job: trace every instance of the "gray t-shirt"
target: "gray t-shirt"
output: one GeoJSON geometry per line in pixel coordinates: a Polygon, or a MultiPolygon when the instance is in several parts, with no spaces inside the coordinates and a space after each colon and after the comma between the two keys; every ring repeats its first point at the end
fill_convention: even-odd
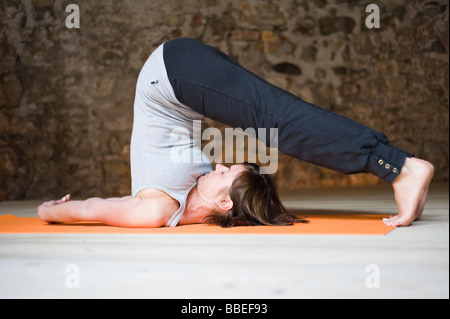
{"type": "Polygon", "coordinates": [[[186,208],[186,200],[190,191],[197,183],[198,177],[212,171],[212,165],[208,157],[201,152],[199,133],[204,116],[199,114],[177,100],[167,75],[163,55],[163,45],[160,45],[148,59],[141,70],[137,83],[134,107],[134,119],[130,150],[132,186],[132,197],[140,191],[147,188],[159,189],[178,201],[180,206],[165,226],[177,226],[186,208]]]}

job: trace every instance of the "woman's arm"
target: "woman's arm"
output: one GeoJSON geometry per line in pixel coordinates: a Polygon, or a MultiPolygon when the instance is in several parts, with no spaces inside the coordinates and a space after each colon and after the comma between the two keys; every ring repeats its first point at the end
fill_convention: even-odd
{"type": "Polygon", "coordinates": [[[49,223],[56,222],[56,223],[86,221],[94,221],[103,223],[114,226],[127,227],[160,227],[165,225],[165,215],[162,206],[157,201],[150,199],[140,199],[129,196],[121,198],[112,198],[108,199],[92,198],[82,201],[71,201],[68,194],[60,200],[47,202],[38,207],[38,217],[42,220],[49,223]]]}

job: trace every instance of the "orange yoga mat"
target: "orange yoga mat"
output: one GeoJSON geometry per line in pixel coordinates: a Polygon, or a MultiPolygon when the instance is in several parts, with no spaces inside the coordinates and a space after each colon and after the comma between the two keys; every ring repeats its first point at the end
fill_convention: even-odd
{"type": "Polygon", "coordinates": [[[311,235],[385,235],[396,227],[385,226],[382,222],[382,218],[387,217],[386,215],[374,215],[364,214],[358,215],[352,214],[350,215],[315,215],[307,216],[308,224],[301,223],[290,226],[245,226],[226,228],[201,224],[185,225],[174,227],[148,228],[129,228],[115,227],[97,223],[46,224],[36,217],[18,217],[11,215],[0,216],[0,234],[111,234],[262,234],[311,235]]]}

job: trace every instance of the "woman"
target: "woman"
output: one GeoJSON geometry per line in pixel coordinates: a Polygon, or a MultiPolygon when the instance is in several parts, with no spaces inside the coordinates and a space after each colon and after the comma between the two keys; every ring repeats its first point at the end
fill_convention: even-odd
{"type": "Polygon", "coordinates": [[[207,117],[233,127],[248,128],[278,128],[278,147],[281,152],[305,161],[347,174],[369,172],[392,184],[399,213],[383,221],[386,225],[407,226],[421,216],[434,170],[432,165],[392,146],[384,134],[309,103],[269,83],[245,69],[223,53],[192,39],[181,38],[169,41],[157,48],[144,65],[137,82],[131,150],[132,196],[119,199],[104,199],[94,198],[83,201],[71,201],[68,195],[57,201],[47,202],[38,207],[38,217],[48,222],[97,221],[116,226],[131,227],[155,227],[207,222],[227,227],[238,225],[287,225],[297,222],[305,222],[287,211],[281,203],[272,182],[268,176],[259,174],[258,166],[250,164],[239,164],[228,167],[218,164],[214,171],[209,162],[191,160],[202,157],[200,148],[193,141],[192,122],[207,117]],[[192,154],[189,161],[173,161],[174,154],[192,154]],[[182,139],[173,140],[173,131],[186,135],[182,139]]]}

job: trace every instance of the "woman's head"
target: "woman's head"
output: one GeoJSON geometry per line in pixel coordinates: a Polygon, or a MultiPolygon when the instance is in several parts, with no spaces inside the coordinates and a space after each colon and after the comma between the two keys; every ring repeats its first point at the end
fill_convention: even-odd
{"type": "Polygon", "coordinates": [[[236,177],[245,170],[245,165],[234,165],[229,168],[221,164],[217,164],[216,169],[200,177],[197,184],[197,190],[202,201],[205,206],[210,208],[215,211],[220,212],[226,212],[232,209],[233,203],[229,197],[229,193],[232,184],[236,177]]]}
{"type": "Polygon", "coordinates": [[[207,189],[214,195],[215,201],[215,207],[213,212],[205,218],[204,222],[208,224],[215,224],[224,227],[251,225],[291,225],[297,222],[306,222],[287,210],[281,202],[274,184],[269,175],[260,174],[260,169],[258,165],[249,163],[233,165],[229,168],[219,164],[216,166],[216,170],[210,173],[206,176],[208,180],[203,181],[203,189],[207,189]]]}

